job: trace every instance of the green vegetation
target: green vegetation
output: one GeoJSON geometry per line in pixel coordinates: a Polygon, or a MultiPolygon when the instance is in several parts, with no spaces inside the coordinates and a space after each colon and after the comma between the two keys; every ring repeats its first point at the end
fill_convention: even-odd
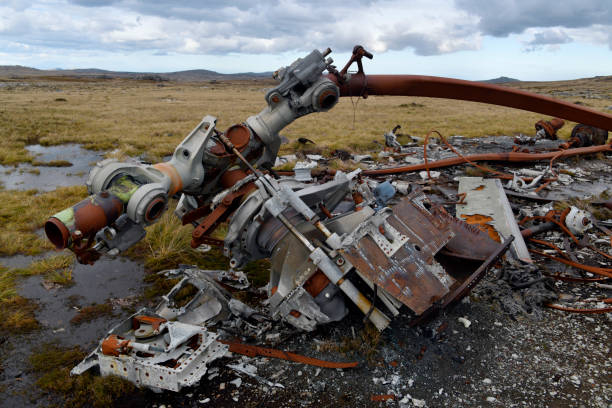
{"type": "Polygon", "coordinates": [[[73,165],[71,162],[64,160],[54,160],[46,162],[43,162],[34,160],[32,163],[33,166],[54,167],[70,167],[73,165]]]}
{"type": "Polygon", "coordinates": [[[159,221],[147,228],[147,235],[143,240],[126,252],[126,255],[134,259],[142,260],[146,268],[153,272],[174,268],[179,264],[193,264],[205,269],[227,269],[228,261],[218,249],[214,248],[208,252],[203,253],[191,248],[190,244],[193,227],[189,225],[183,226],[180,221],[173,213],[176,204],[172,203],[171,208],[165,212],[159,221]]]}
{"type": "Polygon", "coordinates": [[[39,325],[34,314],[38,306],[30,300],[22,297],[17,294],[16,285],[18,278],[39,275],[44,275],[46,280],[50,282],[62,285],[68,285],[72,283],[72,272],[73,257],[66,255],[59,255],[48,258],[35,261],[29,266],[25,268],[11,269],[0,267],[0,329],[7,332],[16,333],[26,332],[38,329],[39,325]]]}
{"type": "Polygon", "coordinates": [[[136,388],[129,382],[116,376],[103,377],[95,376],[88,373],[78,376],[70,376],[70,369],[87,355],[79,347],[64,348],[54,344],[46,344],[29,357],[29,361],[33,371],[38,375],[37,385],[43,390],[61,399],[61,406],[74,408],[92,406],[96,408],[111,406],[119,397],[137,392],[136,388]]]}

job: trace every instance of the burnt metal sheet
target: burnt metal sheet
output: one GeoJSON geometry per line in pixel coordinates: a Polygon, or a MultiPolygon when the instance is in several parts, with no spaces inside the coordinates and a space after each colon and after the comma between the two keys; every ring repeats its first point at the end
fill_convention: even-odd
{"type": "Polygon", "coordinates": [[[434,255],[454,236],[449,222],[441,217],[434,217],[422,204],[423,195],[412,195],[407,197],[394,207],[385,222],[405,238],[405,242],[398,248],[394,248],[392,243],[380,246],[381,235],[385,240],[388,235],[383,231],[388,226],[383,224],[380,236],[370,233],[362,236],[358,241],[342,250],[344,256],[362,275],[384,289],[411,309],[417,314],[421,314],[435,302],[447,294],[454,281],[434,259],[434,255]]]}

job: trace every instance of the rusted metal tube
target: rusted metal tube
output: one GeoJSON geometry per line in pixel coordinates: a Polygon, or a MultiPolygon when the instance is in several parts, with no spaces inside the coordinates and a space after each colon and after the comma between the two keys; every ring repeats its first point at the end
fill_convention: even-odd
{"type": "Polygon", "coordinates": [[[604,145],[570,149],[563,151],[556,151],[545,153],[528,153],[514,152],[477,154],[460,157],[446,159],[430,162],[426,165],[420,164],[383,169],[375,170],[365,170],[360,174],[370,176],[394,174],[424,170],[427,168],[431,169],[447,167],[464,163],[470,162],[487,161],[514,162],[531,162],[549,160],[554,157],[557,159],[587,154],[592,154],[602,152],[612,152],[612,146],[608,144],[604,145]]]}
{"type": "Polygon", "coordinates": [[[79,245],[81,240],[92,238],[95,233],[114,222],[124,212],[128,201],[139,185],[126,176],[120,178],[106,191],[88,197],[75,205],[57,213],[48,219],[44,227],[48,239],[59,249],[71,248],[75,245],[79,245]]]}
{"type": "Polygon", "coordinates": [[[340,83],[335,75],[329,73],[328,78],[337,83],[340,89],[340,96],[396,95],[401,96],[416,96],[442,98],[462,100],[492,104],[526,110],[558,117],[612,131],[612,115],[603,113],[571,103],[517,89],[496,85],[441,77],[409,75],[366,75],[362,73],[358,73],[351,76],[347,82],[340,83]]]}

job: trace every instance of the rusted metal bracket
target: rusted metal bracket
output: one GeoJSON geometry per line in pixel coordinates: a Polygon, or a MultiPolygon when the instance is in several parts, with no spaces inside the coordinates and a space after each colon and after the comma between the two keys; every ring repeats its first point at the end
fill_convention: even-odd
{"type": "Polygon", "coordinates": [[[359,362],[332,362],[318,359],[286,351],[245,344],[240,342],[235,342],[224,340],[217,340],[220,342],[229,346],[229,351],[251,357],[263,356],[264,357],[276,358],[300,363],[315,366],[327,368],[353,368],[357,366],[359,362]]]}
{"type": "Polygon", "coordinates": [[[193,231],[192,236],[191,246],[195,248],[202,244],[206,240],[210,238],[206,235],[213,230],[221,222],[229,216],[231,211],[235,208],[235,204],[238,199],[248,194],[257,187],[252,183],[248,183],[235,192],[231,192],[224,197],[222,201],[193,231]]]}

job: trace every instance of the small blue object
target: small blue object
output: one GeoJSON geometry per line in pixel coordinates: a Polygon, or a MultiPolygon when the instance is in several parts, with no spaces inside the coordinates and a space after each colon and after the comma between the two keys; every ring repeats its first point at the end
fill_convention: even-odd
{"type": "Polygon", "coordinates": [[[374,195],[376,199],[377,207],[381,208],[385,207],[387,202],[396,194],[396,190],[389,181],[385,181],[377,186],[374,191],[374,195]]]}

